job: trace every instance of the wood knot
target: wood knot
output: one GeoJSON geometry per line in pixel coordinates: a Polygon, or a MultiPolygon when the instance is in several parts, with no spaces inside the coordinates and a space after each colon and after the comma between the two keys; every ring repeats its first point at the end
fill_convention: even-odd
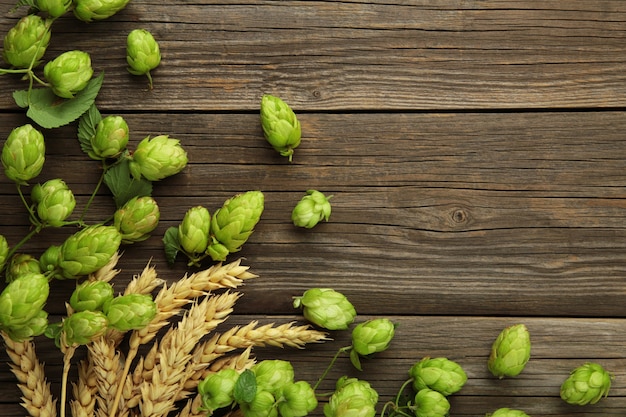
{"type": "Polygon", "coordinates": [[[318,90],[314,90],[312,93],[313,97],[317,99],[321,98],[321,92],[318,90]]]}
{"type": "Polygon", "coordinates": [[[462,208],[457,208],[452,211],[451,216],[453,223],[458,224],[464,224],[468,222],[469,216],[466,210],[462,208]]]}

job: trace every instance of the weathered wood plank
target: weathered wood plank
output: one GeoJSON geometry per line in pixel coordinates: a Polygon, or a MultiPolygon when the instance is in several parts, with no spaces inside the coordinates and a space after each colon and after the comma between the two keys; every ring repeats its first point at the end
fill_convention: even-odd
{"type": "MultiPolygon", "coordinates": [[[[53,39],[47,55],[49,59],[68,49],[82,49],[92,53],[96,70],[107,73],[100,104],[107,110],[228,110],[255,109],[263,92],[281,95],[297,109],[331,110],[537,108],[615,107],[625,105],[626,90],[623,47],[626,36],[626,4],[621,1],[540,1],[454,2],[408,2],[262,1],[234,3],[185,1],[175,7],[159,1],[134,0],[123,12],[104,22],[84,24],[69,16],[55,23],[53,39]],[[164,62],[154,73],[156,88],[148,93],[145,81],[127,74],[125,67],[125,36],[135,27],[146,27],[160,40],[164,62]]],[[[15,108],[11,98],[15,79],[0,82],[0,108],[15,108]]],[[[6,16],[0,23],[0,33],[5,33],[22,14],[6,14],[15,2],[4,0],[0,9],[6,16]]]]}
{"type": "MultiPolygon", "coordinates": [[[[621,352],[626,340],[626,321],[606,319],[568,319],[513,317],[509,318],[389,316],[398,326],[396,336],[389,350],[363,362],[363,371],[359,372],[352,368],[346,356],[342,355],[320,387],[320,392],[330,391],[338,377],[348,375],[369,380],[380,395],[379,411],[385,401],[390,401],[407,377],[410,366],[425,356],[450,358],[461,364],[468,375],[468,382],[460,392],[451,397],[453,415],[476,416],[506,406],[524,409],[533,417],[582,415],[587,416],[619,416],[626,406],[626,362],[621,352]],[[492,341],[503,327],[520,322],[526,323],[531,333],[532,343],[531,361],[519,377],[500,380],[490,375],[486,368],[486,361],[492,341]],[[557,391],[570,370],[586,361],[596,361],[615,374],[615,379],[609,396],[596,405],[582,408],[569,406],[561,401],[557,391]]],[[[304,350],[257,348],[258,360],[279,358],[293,361],[296,377],[314,384],[338,348],[351,344],[349,332],[333,332],[334,341],[310,346],[304,350]]],[[[302,319],[297,316],[233,316],[221,328],[246,323],[252,319],[277,323],[302,319]]],[[[0,399],[9,398],[18,394],[6,367],[0,369],[0,399]]],[[[47,351],[41,354],[51,375],[54,392],[58,392],[58,378],[59,356],[47,351]]],[[[3,405],[0,415],[5,416],[21,415],[18,405],[3,405]]],[[[359,316],[358,321],[366,320],[369,316],[359,316]]],[[[0,359],[3,363],[7,359],[2,352],[0,359]]],[[[314,415],[322,415],[320,407],[314,415]]]]}

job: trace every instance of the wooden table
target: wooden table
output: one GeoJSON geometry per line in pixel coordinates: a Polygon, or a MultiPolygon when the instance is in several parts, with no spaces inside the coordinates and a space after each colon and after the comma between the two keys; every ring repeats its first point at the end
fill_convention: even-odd
{"type": "MultiPolygon", "coordinates": [[[[445,356],[460,363],[470,377],[464,389],[450,398],[453,416],[480,416],[499,407],[523,408],[530,416],[625,416],[626,410],[626,4],[623,0],[435,1],[261,1],[239,2],[133,0],[122,12],[108,20],[85,24],[68,15],[55,22],[47,59],[73,48],[92,53],[93,67],[106,75],[97,103],[101,113],[123,115],[131,129],[131,147],[147,135],[167,134],[180,140],[190,156],[186,170],[155,185],[153,194],[161,208],[161,223],[150,240],[124,250],[119,288],[150,261],[170,283],[190,270],[181,258],[172,269],[165,261],[160,237],[194,204],[216,210],[229,196],[252,189],[265,193],[265,210],[254,234],[238,254],[259,278],[246,283],[231,323],[304,321],[290,302],[310,287],[331,287],[346,294],[359,312],[357,322],[384,316],[399,324],[391,348],[364,362],[364,372],[354,370],[346,357],[341,357],[321,387],[331,390],[337,377],[345,374],[369,380],[384,402],[391,399],[408,376],[409,367],[424,356],[445,356]],[[264,141],[258,114],[262,94],[279,95],[294,108],[302,124],[303,138],[291,164],[264,141]],[[499,380],[490,375],[485,365],[492,341],[505,326],[525,322],[533,340],[531,359],[521,376],[499,380]],[[559,398],[559,386],[573,368],[587,361],[599,362],[616,376],[609,397],[592,406],[569,406],[559,398]],[[130,29],[150,29],[161,45],[163,64],[153,72],[154,90],[148,90],[146,80],[126,73],[125,40],[130,29]],[[331,220],[310,230],[294,228],[289,218],[293,207],[308,188],[333,195],[331,220]]],[[[41,178],[64,177],[83,205],[99,176],[99,166],[81,153],[74,124],[45,132],[49,158],[41,178]]],[[[298,378],[314,382],[338,348],[350,343],[350,332],[334,332],[333,341],[300,350],[258,349],[256,357],[292,360],[298,378]]],[[[3,176],[0,180],[0,232],[13,244],[28,231],[28,220],[12,183],[3,176]]],[[[0,136],[5,138],[13,128],[30,121],[11,99],[19,79],[6,75],[0,78],[0,136]]],[[[0,354],[0,416],[24,415],[5,351],[0,354]]],[[[59,353],[44,341],[40,354],[50,372],[54,392],[58,392],[59,353]]],[[[72,283],[57,284],[47,306],[51,314],[62,314],[72,283]]],[[[3,36],[27,10],[9,12],[15,1],[2,0],[0,30],[3,36]]],[[[26,246],[37,256],[62,233],[47,231],[26,246]]],[[[94,219],[113,208],[111,197],[102,191],[92,214],[94,219]]]]}

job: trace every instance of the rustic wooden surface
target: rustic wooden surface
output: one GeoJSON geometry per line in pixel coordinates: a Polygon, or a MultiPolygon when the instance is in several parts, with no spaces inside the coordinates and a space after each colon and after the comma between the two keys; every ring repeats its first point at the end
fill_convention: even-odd
{"type": "MultiPolygon", "coordinates": [[[[452,416],[480,416],[499,407],[521,408],[532,416],[625,416],[626,408],[626,78],[626,1],[585,1],[281,1],[226,2],[133,0],[126,9],[107,21],[83,24],[68,16],[56,22],[47,58],[72,48],[91,52],[95,69],[105,71],[105,81],[97,102],[102,113],[123,115],[129,123],[133,144],[148,135],[168,134],[181,140],[191,159],[185,172],[156,184],[154,194],[161,207],[161,224],[150,241],[127,249],[121,262],[124,272],[121,285],[151,260],[163,277],[173,281],[189,270],[181,259],[172,269],[164,260],[160,238],[167,227],[177,224],[189,206],[201,204],[213,211],[235,193],[258,188],[266,194],[266,209],[256,230],[240,254],[260,278],[248,283],[231,322],[301,320],[290,299],[310,287],[327,286],[343,292],[355,303],[360,319],[388,317],[400,324],[391,349],[364,363],[362,374],[352,369],[346,357],[339,361],[324,385],[330,390],[334,378],[347,374],[368,379],[386,401],[391,399],[406,377],[409,366],[424,356],[446,356],[461,363],[470,378],[463,390],[452,397],[452,416]],[[303,139],[291,165],[264,141],[258,118],[259,100],[264,92],[280,96],[294,107],[302,123],[303,139]],[[532,359],[519,378],[496,380],[485,369],[490,345],[503,326],[526,322],[533,340],[532,359]],[[597,361],[616,375],[610,396],[594,406],[574,407],[561,402],[557,390],[572,368],[587,361],[597,361]],[[156,88],[149,92],[144,79],[131,76],[125,70],[125,34],[139,26],[150,30],[160,42],[164,62],[153,74],[156,88]],[[296,229],[290,222],[291,209],[308,188],[333,195],[331,220],[311,230],[296,229]]],[[[97,163],[85,159],[76,140],[75,124],[46,132],[49,159],[41,178],[64,177],[83,205],[99,176],[97,163]]],[[[338,348],[349,343],[349,333],[338,332],[333,341],[301,351],[259,350],[259,358],[282,357],[293,361],[297,377],[314,382],[338,348]]],[[[14,244],[29,228],[14,187],[3,175],[0,179],[0,233],[14,244]]],[[[0,138],[28,120],[10,97],[19,79],[0,76],[0,138]]],[[[0,369],[0,416],[24,416],[12,375],[5,363],[0,369]]],[[[14,1],[1,0],[0,33],[5,34],[26,10],[10,13],[14,1]]],[[[46,343],[41,353],[57,390],[59,356],[46,343]]],[[[47,306],[52,314],[61,314],[71,286],[60,284],[47,306]]],[[[27,246],[36,255],[63,234],[47,231],[27,246]]],[[[102,192],[92,215],[109,213],[113,205],[109,196],[102,192]]]]}

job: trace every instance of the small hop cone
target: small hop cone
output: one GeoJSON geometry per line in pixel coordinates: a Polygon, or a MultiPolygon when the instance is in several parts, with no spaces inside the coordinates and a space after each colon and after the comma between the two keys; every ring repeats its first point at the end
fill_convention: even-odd
{"type": "Polygon", "coordinates": [[[449,415],[450,403],[444,395],[437,391],[425,388],[417,392],[415,396],[415,407],[414,412],[416,417],[446,417],[449,415]]]}
{"type": "Polygon", "coordinates": [[[279,360],[264,360],[252,366],[251,370],[255,374],[256,384],[259,390],[264,390],[270,392],[274,392],[278,390],[287,383],[293,382],[294,376],[294,370],[292,365],[289,361],[279,360]]]}
{"type": "Polygon", "coordinates": [[[69,99],[73,98],[75,94],[79,92],[85,88],[92,77],[93,73],[93,69],[91,63],[91,58],[89,54],[83,51],[77,50],[71,50],[63,53],[45,65],[43,70],[44,76],[48,81],[53,92],[59,97],[69,99]]]}
{"type": "Polygon", "coordinates": [[[35,273],[28,273],[20,276],[8,284],[0,294],[0,328],[5,329],[12,329],[16,331],[24,327],[28,327],[33,325],[32,320],[40,317],[42,309],[48,298],[50,289],[48,280],[44,275],[35,273]]]}
{"type": "Polygon", "coordinates": [[[68,12],[72,5],[72,0],[36,0],[36,6],[40,11],[48,13],[49,17],[57,18],[68,12]]]}
{"type": "Polygon", "coordinates": [[[35,315],[23,325],[17,326],[9,326],[4,329],[12,340],[17,341],[21,341],[28,340],[36,336],[43,335],[48,327],[48,313],[43,310],[38,310],[35,315]]]}
{"type": "Polygon", "coordinates": [[[488,370],[495,376],[499,378],[516,376],[520,374],[524,368],[530,357],[531,345],[529,332],[524,324],[518,324],[506,328],[501,332],[493,343],[488,361],[488,370]]]}
{"type": "Polygon", "coordinates": [[[123,332],[135,329],[141,329],[147,325],[155,316],[157,311],[156,305],[150,295],[142,294],[129,294],[116,297],[104,304],[103,310],[107,317],[111,327],[123,332]]]}
{"type": "Polygon", "coordinates": [[[325,417],[374,417],[376,414],[376,407],[378,400],[378,393],[372,388],[368,382],[344,376],[338,379],[335,392],[331,396],[328,402],[324,405],[323,410],[325,417]]]}
{"type": "Polygon", "coordinates": [[[292,109],[280,98],[270,95],[263,95],[261,102],[261,107],[260,111],[261,123],[265,137],[272,147],[282,155],[288,157],[291,163],[294,151],[300,144],[301,138],[301,127],[300,123],[292,109]]]}
{"type": "Polygon", "coordinates": [[[43,167],[45,160],[45,144],[43,134],[28,123],[12,130],[3,146],[1,158],[5,173],[8,178],[18,184],[27,185],[27,182],[39,175],[43,167]]]}
{"type": "Polygon", "coordinates": [[[83,311],[72,314],[63,321],[62,326],[62,332],[61,339],[65,346],[81,345],[85,345],[96,338],[104,334],[107,329],[108,323],[107,317],[101,312],[97,311],[83,311]]]}
{"type": "Polygon", "coordinates": [[[50,273],[54,275],[58,278],[63,278],[60,274],[59,264],[61,257],[61,246],[55,245],[51,245],[43,252],[39,259],[39,263],[40,269],[43,273],[50,273]]]}
{"type": "Polygon", "coordinates": [[[40,266],[39,261],[31,255],[18,253],[18,254],[13,255],[9,263],[5,272],[6,278],[6,282],[11,282],[18,278],[19,276],[27,274],[32,273],[40,274],[42,272],[40,266]]]}
{"type": "Polygon", "coordinates": [[[530,417],[529,415],[524,412],[520,410],[513,409],[507,408],[501,408],[491,413],[486,414],[486,417],[530,417]]]}
{"type": "Polygon", "coordinates": [[[259,221],[264,208],[264,194],[260,191],[250,191],[234,196],[226,201],[221,208],[216,211],[211,220],[210,232],[212,240],[207,251],[214,261],[224,261],[227,254],[239,251],[252,233],[254,228],[259,221]],[[218,258],[213,258],[214,254],[224,255],[218,258]],[[224,254],[223,247],[229,252],[224,254]]]}
{"type": "Polygon", "coordinates": [[[128,34],[127,39],[127,55],[128,71],[134,75],[146,75],[151,89],[153,85],[150,71],[154,69],[160,64],[161,58],[160,48],[158,43],[150,32],[144,29],[135,29],[128,34]]]}
{"type": "MultiPolygon", "coordinates": [[[[7,261],[7,258],[9,254],[10,249],[8,243],[6,239],[3,235],[0,235],[0,271],[2,270],[7,261]]],[[[9,282],[8,278],[7,277],[7,282],[9,282]]]]}
{"type": "Polygon", "coordinates": [[[272,393],[268,391],[258,390],[251,402],[241,402],[240,407],[244,417],[278,417],[278,410],[276,406],[276,399],[272,393]]]}
{"type": "Polygon", "coordinates": [[[106,19],[114,15],[126,7],[130,0],[73,0],[74,5],[73,12],[76,18],[82,21],[87,22],[106,19]]]}
{"type": "Polygon", "coordinates": [[[357,325],[352,332],[352,346],[354,351],[360,355],[365,356],[386,350],[389,346],[395,334],[395,324],[388,319],[384,318],[372,319],[357,325]]]}
{"type": "MultiPolygon", "coordinates": [[[[66,239],[59,249],[59,255],[60,257],[56,266],[57,272],[54,278],[63,279],[74,279],[94,272],[106,265],[118,250],[121,243],[121,235],[114,226],[95,225],[87,227],[78,232],[66,239]]],[[[45,258],[48,259],[55,253],[51,253],[45,258]]],[[[46,270],[47,266],[42,265],[42,270],[46,270]]]]}
{"type": "Polygon", "coordinates": [[[115,158],[121,155],[126,148],[129,140],[129,128],[125,119],[120,116],[111,115],[104,118],[97,123],[95,133],[90,139],[91,149],[88,153],[89,157],[95,160],[103,160],[109,158],[115,158]]]}
{"type": "Polygon", "coordinates": [[[281,417],[303,417],[316,408],[318,404],[314,390],[308,382],[304,381],[297,381],[282,386],[277,397],[283,400],[278,403],[278,410],[281,417]]]}
{"type": "Polygon", "coordinates": [[[322,193],[316,190],[308,190],[306,195],[302,198],[294,208],[292,212],[291,219],[295,226],[307,228],[312,228],[318,224],[321,220],[328,221],[331,214],[331,205],[329,200],[332,196],[327,197],[322,193]]]}
{"type": "Polygon", "coordinates": [[[239,376],[238,372],[230,368],[226,368],[218,371],[208,376],[198,384],[198,392],[202,399],[202,409],[210,414],[215,410],[231,405],[235,401],[234,396],[234,388],[239,376]]]}
{"type": "Polygon", "coordinates": [[[612,375],[600,365],[596,363],[586,363],[573,370],[567,379],[565,380],[560,389],[560,395],[563,400],[569,404],[576,405],[581,405],[594,404],[608,395],[611,385],[612,379],[612,375]]]}
{"type": "Polygon", "coordinates": [[[51,33],[48,29],[48,25],[45,20],[35,14],[30,14],[20,19],[16,25],[10,29],[4,38],[2,52],[4,60],[13,67],[22,69],[29,68],[33,63],[33,67],[37,66],[45,53],[50,41],[51,33]]]}
{"type": "Polygon", "coordinates": [[[73,292],[70,298],[70,306],[76,311],[97,311],[102,310],[104,304],[110,301],[114,298],[114,291],[112,286],[110,283],[103,281],[85,281],[78,286],[73,292]]]}
{"type": "Polygon", "coordinates": [[[34,186],[31,192],[31,198],[36,205],[36,209],[37,215],[43,224],[49,225],[55,227],[59,227],[63,226],[64,222],[72,213],[76,205],[76,201],[73,193],[62,179],[51,179],[42,184],[38,184],[34,186]]]}
{"type": "Polygon", "coordinates": [[[209,231],[211,224],[211,217],[208,209],[202,206],[194,206],[186,212],[178,228],[178,239],[182,249],[189,256],[193,258],[194,255],[203,253],[207,250],[209,243],[209,231]]]}
{"type": "Polygon", "coordinates": [[[459,364],[446,358],[432,358],[426,357],[412,366],[409,371],[409,375],[413,380],[413,386],[416,392],[426,388],[428,388],[439,392],[445,396],[447,396],[459,391],[467,381],[467,376],[465,372],[459,364]]]}
{"type": "Polygon", "coordinates": [[[142,140],[137,146],[136,150],[133,152],[129,167],[133,177],[138,178],[143,177],[149,181],[158,181],[178,173],[184,169],[188,161],[187,153],[182,147],[179,140],[171,138],[167,135],[160,135],[153,138],[147,137],[142,140]]]}
{"type": "Polygon", "coordinates": [[[316,325],[331,330],[345,330],[354,320],[357,314],[355,309],[346,296],[341,293],[329,288],[313,288],[304,292],[302,296],[294,298],[294,308],[303,307],[303,314],[306,319],[316,325]]]}
{"type": "Polygon", "coordinates": [[[121,235],[122,244],[130,244],[146,240],[158,225],[160,218],[160,210],[155,199],[149,196],[135,197],[127,202],[120,208],[115,211],[114,216],[114,225],[121,235]]]}

